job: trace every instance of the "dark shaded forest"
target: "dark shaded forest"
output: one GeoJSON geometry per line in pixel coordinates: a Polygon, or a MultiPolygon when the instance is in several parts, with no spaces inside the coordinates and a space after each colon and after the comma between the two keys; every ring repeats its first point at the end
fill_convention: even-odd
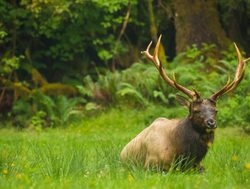
{"type": "MultiPolygon", "coordinates": [[[[0,0],[0,21],[0,111],[2,120],[11,119],[14,125],[24,127],[32,123],[48,127],[61,124],[62,117],[66,118],[73,108],[74,113],[98,110],[115,105],[126,105],[139,107],[154,103],[174,105],[174,91],[166,86],[161,80],[156,70],[146,60],[141,54],[151,40],[156,41],[159,35],[163,34],[159,55],[160,59],[168,70],[175,71],[180,82],[189,86],[198,87],[205,95],[215,90],[225,83],[227,74],[233,75],[236,61],[233,41],[239,46],[245,57],[249,57],[250,49],[250,1],[243,0],[145,0],[35,0],[0,0]],[[65,111],[59,112],[58,108],[65,111]]],[[[250,80],[248,76],[240,92],[250,100],[248,85],[250,80]]],[[[229,118],[225,114],[224,118],[227,123],[229,118]]],[[[236,95],[234,101],[241,102],[236,95]]],[[[247,102],[242,109],[248,108],[247,102]]],[[[247,119],[248,113],[243,120],[247,119]]]]}

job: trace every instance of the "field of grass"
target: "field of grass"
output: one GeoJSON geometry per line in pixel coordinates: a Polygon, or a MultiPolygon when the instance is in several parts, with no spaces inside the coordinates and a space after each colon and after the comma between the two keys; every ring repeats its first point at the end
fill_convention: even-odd
{"type": "MultiPolygon", "coordinates": [[[[119,154],[124,145],[133,137],[158,116],[164,116],[171,117],[175,116],[161,108],[152,107],[144,110],[128,109],[129,110],[113,109],[89,118],[86,118],[63,129],[48,129],[41,131],[27,130],[19,131],[12,129],[0,129],[0,188],[92,188],[169,188],[225,188],[229,189],[242,188],[249,188],[250,184],[250,136],[245,134],[238,128],[233,128],[217,129],[214,146],[212,146],[203,162],[206,171],[202,174],[192,172],[180,173],[182,172],[158,173],[135,169],[124,168],[119,160],[119,154]]],[[[179,114],[186,114],[181,109],[177,109],[173,111],[179,114]]]]}

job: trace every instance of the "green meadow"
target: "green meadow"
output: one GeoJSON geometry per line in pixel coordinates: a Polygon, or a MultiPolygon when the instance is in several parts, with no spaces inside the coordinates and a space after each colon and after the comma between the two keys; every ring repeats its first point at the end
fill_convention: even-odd
{"type": "MultiPolygon", "coordinates": [[[[183,172],[173,171],[166,173],[153,172],[135,168],[127,168],[122,165],[119,159],[119,154],[124,145],[150,123],[156,117],[153,111],[156,107],[143,109],[131,109],[111,108],[110,110],[99,113],[95,116],[87,117],[77,121],[65,128],[37,130],[27,129],[21,130],[4,128],[0,130],[0,188],[111,188],[201,188],[225,188],[229,189],[242,188],[249,188],[250,184],[250,137],[243,132],[240,128],[218,128],[216,132],[215,141],[204,160],[205,173],[201,174],[196,172],[183,172]]],[[[169,114],[162,108],[158,108],[159,115],[166,116],[169,114]]],[[[182,111],[178,107],[175,111],[182,111]]]]}

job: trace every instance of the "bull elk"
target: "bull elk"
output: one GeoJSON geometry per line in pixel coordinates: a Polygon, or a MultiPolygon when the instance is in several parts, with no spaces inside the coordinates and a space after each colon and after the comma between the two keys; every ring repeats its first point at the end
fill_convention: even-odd
{"type": "MultiPolygon", "coordinates": [[[[205,156],[214,139],[214,132],[217,126],[216,123],[216,115],[217,111],[216,106],[216,100],[221,96],[235,89],[243,78],[245,69],[246,61],[250,59],[250,58],[243,60],[240,52],[235,43],[234,44],[238,60],[238,64],[235,75],[233,80],[231,81],[229,76],[227,83],[219,90],[206,99],[202,99],[199,93],[195,89],[191,90],[177,83],[175,76],[171,79],[166,73],[158,57],[158,52],[161,39],[161,35],[157,42],[153,55],[152,56],[149,52],[152,42],[151,41],[146,50],[142,52],[148,59],[154,63],[160,74],[167,84],[183,93],[189,97],[190,99],[177,95],[177,100],[183,105],[187,106],[189,110],[189,115],[183,119],[173,119],[159,118],[154,121],[150,126],[146,128],[127,144],[123,149],[120,155],[121,161],[125,163],[132,163],[138,165],[143,165],[145,169],[150,168],[160,168],[160,170],[169,170],[173,162],[179,159],[185,159],[191,162],[190,166],[195,169],[204,170],[200,163],[205,156]]],[[[186,163],[188,161],[181,161],[186,163]]]]}

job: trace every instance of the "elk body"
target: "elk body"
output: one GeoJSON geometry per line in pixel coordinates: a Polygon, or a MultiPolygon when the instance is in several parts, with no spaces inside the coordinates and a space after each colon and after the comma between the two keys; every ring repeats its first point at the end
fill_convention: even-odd
{"type": "Polygon", "coordinates": [[[235,44],[235,47],[238,59],[238,64],[233,82],[228,78],[227,84],[218,91],[206,99],[202,99],[196,90],[190,90],[177,83],[174,74],[173,76],[173,80],[167,75],[163,68],[161,63],[158,58],[158,53],[161,37],[160,36],[156,45],[153,56],[149,52],[152,41],[148,46],[146,50],[142,52],[146,57],[154,63],[160,74],[167,84],[183,93],[189,97],[188,99],[178,95],[177,98],[181,104],[187,106],[189,110],[189,115],[183,119],[173,119],[159,118],[154,121],[150,126],[146,128],[127,144],[122,151],[120,157],[123,163],[131,163],[137,165],[143,165],[145,169],[150,168],[158,168],[161,170],[169,170],[172,163],[181,159],[184,164],[188,162],[191,167],[195,167],[204,170],[200,163],[205,156],[214,139],[214,133],[216,126],[216,100],[221,96],[235,89],[242,79],[244,74],[245,66],[246,61],[250,59],[243,60],[239,50],[235,44]]]}

